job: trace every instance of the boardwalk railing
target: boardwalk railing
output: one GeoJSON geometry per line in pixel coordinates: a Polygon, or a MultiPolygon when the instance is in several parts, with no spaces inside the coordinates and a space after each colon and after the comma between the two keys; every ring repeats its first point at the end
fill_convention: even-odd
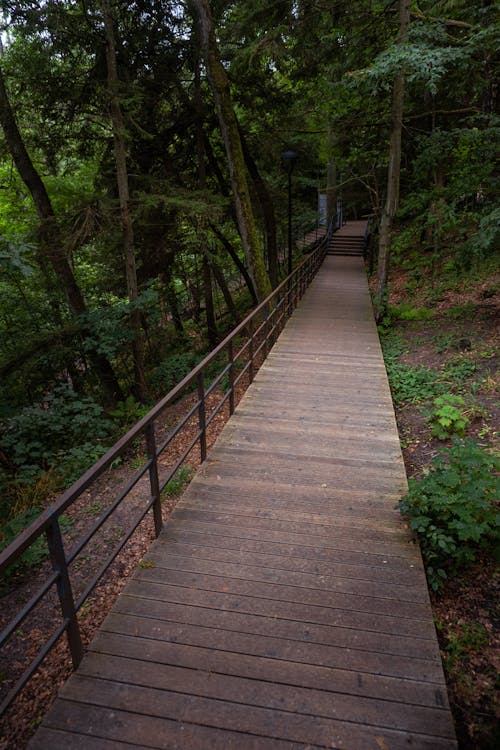
{"type": "Polygon", "coordinates": [[[0,703],[1,715],[30,679],[61,637],[66,632],[73,665],[76,669],[83,656],[82,640],[77,614],[104,574],[150,510],[153,516],[156,536],[162,528],[161,500],[163,491],[198,443],[202,462],[207,455],[207,428],[227,402],[230,415],[235,409],[235,387],[246,375],[246,382],[252,382],[255,371],[267,354],[322,262],[326,252],[326,243],[318,247],[201,362],[72,486],[51,505],[9,546],[0,555],[0,576],[4,576],[8,569],[31,547],[45,537],[52,566],[40,588],[11,618],[0,635],[0,648],[18,631],[30,614],[57,590],[59,620],[45,642],[0,703]],[[145,443],[147,457],[84,536],[67,551],[60,516],[139,439],[145,443]],[[98,567],[77,597],[72,591],[71,568],[88,548],[89,543],[125,500],[143,477],[149,478],[149,497],[107,557],[98,567]],[[157,420],[174,401],[187,389],[197,391],[195,403],[166,437],[159,439],[157,420]],[[191,425],[190,440],[167,471],[160,471],[159,459],[175,438],[191,425]],[[214,392],[222,392],[222,399],[208,412],[207,397],[214,392]],[[207,375],[222,358],[226,363],[213,380],[207,384],[207,375]],[[193,421],[196,427],[193,435],[193,421]]]}

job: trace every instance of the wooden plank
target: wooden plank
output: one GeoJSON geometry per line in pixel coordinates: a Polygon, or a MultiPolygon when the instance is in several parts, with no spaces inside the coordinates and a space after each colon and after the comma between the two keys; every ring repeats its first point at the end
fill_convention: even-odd
{"type": "MultiPolygon", "coordinates": [[[[79,706],[86,704],[90,709],[102,706],[107,713],[107,732],[111,727],[123,735],[124,728],[128,729],[128,736],[138,724],[141,728],[141,735],[132,735],[133,742],[139,737],[149,736],[154,727],[154,741],[161,732],[161,723],[175,721],[188,726],[196,725],[200,727],[241,733],[245,737],[258,737],[261,743],[266,738],[278,743],[294,743],[288,746],[293,748],[297,742],[314,747],[343,748],[349,745],[360,749],[372,748],[374,736],[382,736],[388,746],[396,750],[407,748],[409,733],[384,727],[384,717],[380,727],[325,718],[315,715],[313,722],[306,715],[280,710],[241,704],[235,701],[214,700],[194,695],[186,696],[176,692],[101,680],[99,681],[100,691],[96,693],[94,680],[87,680],[82,676],[68,682],[63,691],[63,698],[79,706]],[[145,716],[147,720],[146,727],[142,726],[145,716]]],[[[419,747],[435,750],[454,747],[449,737],[439,736],[440,724],[429,725],[425,734],[412,733],[419,742],[419,747]]]]}
{"type": "MultiPolygon", "coordinates": [[[[158,662],[167,658],[173,649],[172,643],[212,651],[220,651],[292,662],[374,674],[380,674],[390,677],[398,677],[439,684],[441,665],[436,655],[436,659],[402,656],[395,654],[352,648],[344,643],[338,646],[332,646],[325,644],[317,644],[258,635],[206,628],[170,622],[167,627],[157,623],[158,634],[166,629],[171,635],[164,640],[153,640],[139,639],[136,634],[127,643],[128,655],[145,659],[147,654],[151,654],[150,660],[158,662]]],[[[109,648],[113,654],[117,643],[123,641],[123,637],[103,630],[96,636],[94,650],[107,652],[109,648]]],[[[198,655],[202,661],[199,668],[203,668],[203,651],[199,651],[198,655]]]]}
{"type": "MultiPolygon", "coordinates": [[[[430,725],[438,736],[451,737],[453,730],[447,711],[442,708],[406,704],[402,705],[400,701],[365,697],[358,693],[356,701],[347,692],[317,690],[198,670],[187,669],[169,665],[158,665],[152,670],[150,664],[112,655],[97,656],[90,654],[78,675],[86,680],[87,685],[91,686],[93,677],[114,682],[118,673],[121,681],[129,685],[140,686],[242,704],[247,706],[268,708],[298,714],[348,721],[355,723],[376,725],[383,714],[385,726],[392,729],[405,729],[426,734],[430,725]]],[[[78,700],[83,681],[77,680],[75,689],[69,694],[64,689],[62,694],[78,700]]]]}
{"type": "MultiPolygon", "coordinates": [[[[133,579],[127,586],[123,595],[145,600],[150,612],[154,611],[155,603],[169,602],[256,614],[304,622],[356,628],[368,630],[375,629],[380,632],[427,638],[435,637],[434,624],[428,619],[408,619],[395,615],[368,613],[331,606],[312,605],[248,595],[233,594],[226,590],[219,592],[186,586],[172,585],[168,582],[152,588],[133,579]]],[[[117,605],[119,609],[120,598],[117,605]]]]}
{"type": "Polygon", "coordinates": [[[197,557],[176,555],[164,549],[148,556],[148,560],[155,564],[150,567],[141,569],[137,576],[139,580],[160,583],[165,580],[167,571],[177,571],[244,580],[303,588],[310,591],[317,590],[325,594],[341,592],[356,595],[373,597],[401,602],[428,602],[428,596],[420,581],[414,586],[361,580],[324,574],[297,572],[289,570],[281,570],[260,565],[251,565],[247,563],[206,560],[197,557]]]}
{"type": "MultiPolygon", "coordinates": [[[[335,648],[346,648],[428,660],[439,661],[439,652],[433,639],[429,638],[394,635],[361,628],[350,628],[339,624],[327,626],[282,618],[281,619],[239,612],[211,610],[200,606],[187,607],[170,603],[156,610],[157,616],[153,615],[147,602],[142,598],[128,597],[110,616],[103,629],[109,632],[144,634],[146,627],[147,637],[154,637],[158,640],[166,640],[169,632],[177,639],[180,631],[184,638],[186,631],[177,626],[183,624],[199,628],[211,628],[211,638],[215,630],[259,636],[264,639],[283,639],[318,646],[326,645],[335,648]],[[153,618],[154,624],[144,620],[139,628],[137,618],[153,618]],[[134,624],[124,631],[124,624],[127,620],[134,624]]],[[[273,647],[273,641],[263,640],[264,647],[273,647]]],[[[207,634],[200,631],[196,636],[197,642],[207,634]]],[[[317,649],[311,649],[310,654],[318,653],[317,649]]]]}
{"type": "MultiPolygon", "coordinates": [[[[262,735],[245,734],[239,731],[220,730],[190,722],[181,718],[170,719],[136,711],[120,710],[116,708],[120,695],[110,697],[108,706],[59,699],[47,718],[46,725],[53,730],[69,725],[72,729],[72,735],[80,735],[83,739],[81,747],[88,748],[87,741],[94,742],[96,737],[116,743],[126,743],[159,750],[171,750],[181,748],[192,750],[304,750],[304,744],[267,738],[262,735]]],[[[63,744],[38,744],[38,748],[50,748],[50,750],[67,750],[73,745],[63,744]]],[[[121,685],[116,692],[127,690],[127,686],[121,685]]],[[[99,695],[94,690],[94,695],[103,702],[99,695]]],[[[320,747],[311,745],[311,750],[320,747]]]]}
{"type": "Polygon", "coordinates": [[[30,750],[37,750],[50,747],[55,750],[59,749],[66,750],[148,750],[149,746],[133,743],[126,741],[121,742],[116,739],[106,739],[86,734],[79,734],[69,730],[48,728],[43,725],[29,744],[30,750]]]}
{"type": "Polygon", "coordinates": [[[367,565],[351,565],[345,564],[343,555],[339,555],[340,562],[332,563],[331,559],[327,562],[319,557],[312,558],[301,556],[294,556],[293,549],[289,555],[285,554],[287,550],[257,543],[257,550],[250,549],[236,542],[231,545],[231,539],[217,540],[210,538],[196,539],[195,535],[187,533],[184,537],[179,533],[176,541],[170,538],[164,539],[147,556],[147,560],[154,562],[162,557],[162,547],[166,545],[169,553],[208,561],[213,560],[221,562],[236,562],[287,571],[293,571],[324,576],[326,575],[368,581],[378,580],[388,583],[407,586],[421,585],[421,572],[408,566],[407,570],[395,572],[392,567],[367,565]]]}
{"type": "Polygon", "coordinates": [[[107,632],[105,625],[96,638],[92,651],[99,656],[104,654],[127,657],[148,663],[151,670],[161,663],[218,673],[264,680],[269,682],[363,695],[388,700],[403,702],[402,697],[410,704],[443,707],[447,705],[445,685],[439,682],[439,670],[428,663],[429,670],[422,678],[412,675],[388,674],[369,671],[369,664],[364,662],[362,669],[353,669],[350,661],[348,667],[332,664],[314,664],[296,658],[299,651],[293,651],[294,660],[280,657],[279,651],[263,646],[260,651],[254,648],[254,654],[224,648],[224,643],[218,643],[212,648],[208,645],[196,645],[173,641],[142,638],[141,632],[147,633],[147,627],[157,627],[156,621],[148,623],[146,618],[138,618],[132,626],[133,618],[116,618],[112,624],[118,631],[121,627],[128,632],[120,633],[107,632]]]}
{"type": "MultiPolygon", "coordinates": [[[[425,620],[431,615],[427,602],[422,603],[410,602],[402,600],[377,597],[374,586],[369,587],[372,593],[367,593],[363,595],[347,594],[339,591],[326,593],[319,590],[312,590],[302,587],[256,581],[248,581],[243,578],[231,578],[207,574],[185,572],[177,570],[170,570],[168,576],[169,584],[211,591],[263,598],[270,600],[304,604],[311,606],[327,606],[334,608],[374,614],[391,615],[402,619],[425,620]]],[[[150,572],[142,569],[131,581],[127,593],[144,591],[148,590],[150,598],[161,597],[163,582],[150,581],[142,574],[150,572]]]]}

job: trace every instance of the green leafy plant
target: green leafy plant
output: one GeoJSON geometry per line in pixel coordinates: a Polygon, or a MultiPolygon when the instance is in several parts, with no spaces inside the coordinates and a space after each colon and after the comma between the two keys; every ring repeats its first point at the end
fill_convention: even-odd
{"type": "Polygon", "coordinates": [[[474,375],[476,371],[476,364],[472,361],[459,356],[448,361],[445,366],[442,375],[442,380],[448,382],[458,388],[464,385],[466,381],[474,375]]]}
{"type": "Polygon", "coordinates": [[[398,359],[408,351],[398,333],[389,332],[381,336],[381,341],[385,364],[393,398],[396,405],[407,403],[418,403],[433,398],[442,393],[445,388],[444,384],[440,381],[439,373],[425,367],[414,367],[401,363],[398,359]]]}
{"type": "MultiPolygon", "coordinates": [[[[9,546],[23,530],[33,522],[39,515],[42,510],[38,507],[33,507],[25,511],[16,515],[4,524],[2,528],[0,542],[0,552],[9,546]]],[[[38,566],[48,556],[48,550],[45,535],[41,535],[27,549],[20,558],[11,565],[7,570],[7,578],[21,571],[38,566]]]]}
{"type": "Polygon", "coordinates": [[[453,349],[458,346],[459,336],[455,333],[451,333],[439,332],[432,338],[432,342],[434,345],[437,353],[442,353],[453,349]]]}
{"type": "Polygon", "coordinates": [[[409,491],[399,502],[399,509],[408,519],[410,528],[419,535],[429,583],[433,590],[437,590],[448,576],[474,560],[478,550],[487,548],[497,551],[500,545],[500,513],[498,507],[498,500],[500,460],[473,441],[454,436],[452,447],[444,451],[434,459],[421,480],[409,479],[409,491]]]}
{"type": "Polygon", "coordinates": [[[180,467],[175,474],[166,485],[163,492],[168,498],[173,498],[178,496],[193,477],[194,471],[193,467],[189,465],[185,465],[180,467]]]}
{"type": "Polygon", "coordinates": [[[432,435],[441,440],[446,440],[454,434],[464,436],[469,420],[458,407],[463,407],[465,404],[463,398],[447,393],[434,399],[434,409],[431,415],[430,420],[432,424],[432,435]]]}
{"type": "MultiPolygon", "coordinates": [[[[3,575],[6,582],[10,580],[12,576],[18,573],[23,573],[40,565],[48,556],[48,549],[45,534],[42,534],[30,545],[18,559],[7,568],[3,575]]],[[[23,531],[33,522],[37,519],[43,509],[37,506],[28,509],[11,517],[7,522],[3,524],[0,533],[0,552],[7,548],[19,535],[23,531]]],[[[73,525],[74,521],[65,515],[59,516],[59,525],[63,533],[67,533],[73,525]]]]}
{"type": "Polygon", "coordinates": [[[30,484],[52,466],[63,464],[67,456],[69,481],[90,465],[102,452],[99,448],[100,441],[109,435],[109,421],[105,419],[102,408],[89,397],[78,394],[66,385],[59,385],[48,394],[43,403],[27,407],[6,422],[4,431],[0,439],[0,446],[16,468],[16,476],[21,483],[30,484]]]}
{"type": "Polygon", "coordinates": [[[388,312],[389,316],[394,320],[403,320],[408,321],[423,320],[427,320],[433,317],[433,311],[426,308],[416,308],[410,303],[403,303],[397,306],[390,306],[388,312]]]}
{"type": "Polygon", "coordinates": [[[423,366],[413,367],[398,363],[392,363],[387,366],[387,370],[393,399],[396,404],[411,403],[418,403],[430,399],[434,397],[443,390],[443,386],[440,382],[438,374],[432,370],[423,366]]]}
{"type": "Polygon", "coordinates": [[[147,412],[147,408],[138,402],[136,400],[133,395],[129,395],[125,400],[118,403],[114,410],[109,413],[117,422],[121,427],[131,425],[140,420],[147,412]]]}
{"type": "Polygon", "coordinates": [[[468,301],[463,304],[451,307],[445,313],[446,316],[455,319],[467,318],[471,316],[476,312],[477,307],[472,301],[468,301]]]}
{"type": "Polygon", "coordinates": [[[171,355],[161,362],[157,367],[151,377],[152,385],[158,390],[165,393],[169,391],[176,385],[195,367],[199,360],[199,356],[194,352],[188,351],[171,355]]]}
{"type": "Polygon", "coordinates": [[[481,651],[489,642],[488,632],[483,624],[479,622],[464,622],[457,625],[452,629],[448,628],[446,633],[447,643],[445,648],[446,656],[445,660],[447,669],[451,669],[465,657],[481,651]]]}

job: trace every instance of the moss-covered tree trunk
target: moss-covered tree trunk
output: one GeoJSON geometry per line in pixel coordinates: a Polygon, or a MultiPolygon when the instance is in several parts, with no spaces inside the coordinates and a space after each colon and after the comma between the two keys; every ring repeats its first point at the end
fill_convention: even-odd
{"type": "Polygon", "coordinates": [[[136,398],[143,402],[146,397],[146,386],[144,372],[145,340],[140,310],[136,306],[138,295],[138,288],[132,219],[130,211],[130,201],[124,121],[118,94],[119,83],[116,58],[113,15],[109,0],[101,0],[106,42],[106,57],[110,115],[113,129],[114,147],[121,220],[123,249],[128,297],[132,307],[130,322],[133,333],[132,348],[134,368],[134,389],[136,398]]]}
{"type": "Polygon", "coordinates": [[[278,254],[276,230],[276,222],[273,202],[270,194],[265,182],[261,176],[256,164],[246,142],[244,135],[240,128],[239,130],[245,162],[249,172],[260,207],[265,229],[267,246],[267,258],[269,275],[272,287],[274,288],[278,285],[279,277],[278,254]]]}
{"type": "MultiPolygon", "coordinates": [[[[377,282],[375,294],[375,314],[377,322],[384,317],[386,306],[386,290],[388,274],[392,226],[399,203],[400,167],[401,161],[401,143],[405,81],[404,70],[397,74],[393,85],[390,145],[386,200],[380,224],[377,273],[377,282]]],[[[406,41],[410,17],[410,0],[399,0],[399,30],[398,43],[406,41]]]]}
{"type": "Polygon", "coordinates": [[[252,208],[243,152],[236,118],[233,110],[228,77],[222,64],[216,40],[210,4],[208,0],[191,0],[199,22],[201,42],[206,64],[207,73],[214,95],[221,132],[223,136],[229,168],[233,197],[242,243],[249,268],[259,299],[263,299],[272,291],[265,265],[263,246],[256,226],[252,208]]]}

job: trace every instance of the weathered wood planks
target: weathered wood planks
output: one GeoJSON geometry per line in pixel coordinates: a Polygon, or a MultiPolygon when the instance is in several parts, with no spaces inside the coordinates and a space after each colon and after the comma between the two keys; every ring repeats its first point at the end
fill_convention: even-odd
{"type": "Polygon", "coordinates": [[[235,413],[148,556],[150,567],[138,569],[108,616],[77,673],[67,683],[31,744],[32,749],[178,748],[188,750],[290,750],[311,748],[448,750],[456,745],[420,554],[394,506],[407,486],[392,406],[361,259],[329,257],[235,413]]]}

